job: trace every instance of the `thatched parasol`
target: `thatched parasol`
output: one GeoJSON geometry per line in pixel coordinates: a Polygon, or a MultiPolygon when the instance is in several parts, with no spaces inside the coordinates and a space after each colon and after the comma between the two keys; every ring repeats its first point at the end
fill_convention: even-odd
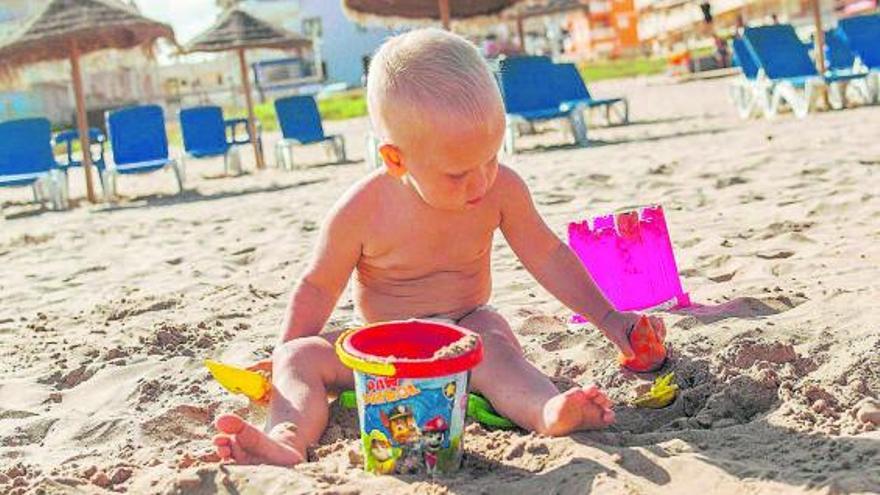
{"type": "Polygon", "coordinates": [[[32,63],[70,58],[72,77],[77,109],[77,125],[83,149],[83,163],[86,180],[88,200],[96,202],[92,178],[88,128],[79,59],[81,55],[108,48],[127,49],[153,42],[162,36],[174,42],[174,35],[171,27],[144,17],[132,7],[113,0],[48,0],[40,11],[16,32],[0,42],[0,63],[10,67],[16,67],[32,63]]]}
{"type": "Polygon", "coordinates": [[[255,117],[248,69],[244,50],[257,48],[278,49],[304,48],[312,45],[312,41],[301,35],[273,25],[254,16],[235,6],[221,15],[215,24],[189,42],[183,49],[187,52],[207,52],[236,51],[238,55],[241,75],[248,113],[248,128],[254,150],[258,169],[264,168],[264,160],[256,136],[255,117]]]}
{"type": "Polygon", "coordinates": [[[343,6],[348,16],[360,23],[367,23],[374,22],[384,19],[397,19],[404,22],[409,22],[421,20],[440,20],[444,28],[448,30],[452,19],[469,19],[494,16],[522,0],[343,0],[343,6]]]}

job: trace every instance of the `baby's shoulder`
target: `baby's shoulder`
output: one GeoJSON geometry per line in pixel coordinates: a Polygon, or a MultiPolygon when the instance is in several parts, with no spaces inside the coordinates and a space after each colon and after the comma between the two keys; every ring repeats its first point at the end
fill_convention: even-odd
{"type": "Polygon", "coordinates": [[[498,174],[493,188],[503,198],[510,198],[512,194],[516,194],[524,192],[528,193],[528,188],[525,182],[517,172],[505,165],[499,164],[498,174]]]}
{"type": "Polygon", "coordinates": [[[393,179],[386,174],[376,171],[367,175],[351,186],[339,200],[334,209],[334,214],[343,215],[351,219],[355,219],[376,211],[383,201],[388,199],[394,188],[393,179]]]}

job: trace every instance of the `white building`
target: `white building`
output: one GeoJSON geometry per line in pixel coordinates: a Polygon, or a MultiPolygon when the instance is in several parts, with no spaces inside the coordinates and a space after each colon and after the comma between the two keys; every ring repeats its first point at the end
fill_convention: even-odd
{"type": "Polygon", "coordinates": [[[325,64],[328,82],[343,82],[352,86],[360,84],[363,73],[363,57],[371,55],[387,37],[394,33],[389,29],[372,27],[366,28],[360,26],[345,16],[341,2],[337,0],[248,0],[241,4],[251,12],[265,19],[277,22],[287,29],[304,34],[308,30],[303,27],[316,19],[320,19],[321,33],[319,47],[321,57],[325,64]]]}

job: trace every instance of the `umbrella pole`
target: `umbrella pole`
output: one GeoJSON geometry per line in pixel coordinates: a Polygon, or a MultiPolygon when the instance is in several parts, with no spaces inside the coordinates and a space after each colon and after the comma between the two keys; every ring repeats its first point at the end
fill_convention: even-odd
{"type": "Polygon", "coordinates": [[[251,143],[254,149],[257,169],[261,169],[265,168],[261,147],[256,132],[256,122],[247,65],[245,58],[244,49],[237,49],[242,81],[248,113],[248,128],[251,138],[251,143]]]}
{"type": "Polygon", "coordinates": [[[83,155],[82,162],[86,181],[87,195],[88,200],[92,203],[96,203],[97,199],[95,195],[92,174],[92,163],[90,149],[89,129],[88,125],[81,73],[79,61],[80,54],[78,46],[75,40],[71,42],[70,51],[70,60],[72,71],[73,86],[76,103],[77,117],[77,126],[83,155]]]}
{"type": "Polygon", "coordinates": [[[815,46],[817,69],[820,74],[824,74],[826,66],[825,63],[825,42],[823,26],[822,27],[820,0],[812,0],[812,6],[815,29],[815,46]]]}
{"type": "Polygon", "coordinates": [[[441,19],[444,30],[450,30],[451,21],[449,0],[438,0],[438,5],[441,19]]]}
{"type": "Polygon", "coordinates": [[[524,20],[522,16],[517,16],[517,21],[516,21],[519,40],[520,49],[523,55],[526,53],[525,39],[524,24],[524,20]]]}
{"type": "MultiPolygon", "coordinates": [[[[814,40],[815,44],[816,62],[817,70],[820,75],[824,75],[826,66],[825,63],[825,44],[824,31],[822,25],[820,0],[812,0],[813,17],[815,28],[815,35],[814,40]]],[[[829,94],[827,85],[823,85],[820,90],[820,97],[826,108],[830,108],[829,94]]]]}

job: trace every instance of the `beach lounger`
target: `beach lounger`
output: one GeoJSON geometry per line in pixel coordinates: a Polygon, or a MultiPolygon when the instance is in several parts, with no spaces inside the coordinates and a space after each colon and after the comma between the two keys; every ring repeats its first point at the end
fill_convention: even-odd
{"type": "Polygon", "coordinates": [[[505,68],[520,67],[526,67],[537,68],[541,66],[549,66],[554,64],[550,57],[541,55],[525,55],[523,56],[516,56],[505,58],[499,62],[499,69],[504,70],[505,68]]]}
{"type": "Polygon", "coordinates": [[[604,109],[606,121],[609,125],[613,123],[626,124],[629,120],[629,107],[627,99],[622,97],[598,99],[592,97],[584,81],[575,65],[570,63],[560,63],[552,66],[556,73],[553,79],[554,89],[562,101],[561,105],[562,109],[582,104],[586,106],[588,110],[599,109],[604,109]],[[616,116],[616,121],[612,121],[612,114],[616,116]]]}
{"type": "Polygon", "coordinates": [[[169,153],[163,111],[158,105],[144,105],[107,112],[108,131],[113,154],[113,159],[104,170],[104,191],[108,200],[113,199],[117,194],[116,179],[118,175],[141,174],[170,168],[175,174],[179,193],[183,193],[185,172],[177,161],[169,157],[169,153]]]}
{"type": "MultiPolygon", "coordinates": [[[[857,64],[856,55],[838,30],[830,30],[825,32],[825,57],[828,74],[843,76],[850,74],[867,74],[869,70],[857,64]]],[[[865,103],[871,103],[874,99],[867,75],[851,81],[846,87],[849,92],[846,99],[858,98],[865,103]]]]}
{"type": "Polygon", "coordinates": [[[365,162],[368,172],[370,172],[383,166],[383,159],[379,152],[380,140],[373,131],[369,131],[366,137],[365,144],[365,162]]]}
{"type": "Polygon", "coordinates": [[[839,21],[837,31],[841,39],[845,41],[856,57],[855,65],[857,69],[863,69],[871,72],[867,79],[867,84],[873,101],[880,101],[880,14],[873,14],[846,18],[839,21]]]}
{"type": "MultiPolygon", "coordinates": [[[[224,120],[222,110],[219,106],[198,106],[179,110],[179,115],[184,147],[184,152],[181,156],[181,163],[185,170],[184,159],[188,157],[199,159],[210,157],[223,156],[224,162],[224,173],[241,173],[240,160],[233,159],[232,152],[236,146],[251,143],[252,139],[247,130],[247,119],[241,118],[224,120]],[[236,130],[240,127],[244,127],[243,137],[239,138],[236,130]]],[[[260,138],[258,129],[257,146],[261,146],[260,138]]]]}
{"type": "Polygon", "coordinates": [[[742,38],[733,38],[732,43],[732,49],[734,65],[740,68],[742,77],[734,79],[730,89],[730,94],[739,115],[743,119],[759,117],[766,111],[770,103],[770,91],[772,87],[772,83],[766,80],[758,80],[758,65],[742,38]]]}
{"type": "Polygon", "coordinates": [[[516,152],[515,143],[518,131],[517,127],[523,123],[532,123],[558,119],[566,119],[576,143],[581,146],[587,145],[587,132],[583,113],[589,108],[584,102],[563,106],[563,102],[554,89],[552,79],[556,73],[554,65],[542,57],[509,58],[502,62],[498,77],[504,102],[507,119],[504,149],[509,155],[516,152]]]}
{"type": "MultiPolygon", "coordinates": [[[[74,157],[74,142],[80,142],[79,132],[75,128],[57,133],[53,138],[53,146],[64,146],[66,161],[59,163],[59,167],[63,174],[66,188],[68,182],[69,168],[82,167],[82,162],[74,157]]],[[[98,176],[103,190],[103,172],[106,165],[105,158],[105,151],[106,135],[99,129],[93,127],[89,129],[89,135],[90,147],[98,146],[98,154],[92,153],[91,158],[92,163],[96,168],[98,172],[98,176]]]]}
{"type": "Polygon", "coordinates": [[[770,104],[765,113],[767,117],[774,117],[784,105],[788,106],[797,117],[802,118],[815,108],[822,87],[829,89],[829,102],[833,108],[842,108],[846,102],[845,97],[846,87],[849,82],[864,78],[865,74],[835,74],[830,72],[823,75],[819,74],[805,46],[798,37],[791,25],[771,25],[767,26],[745,28],[744,40],[758,67],[757,80],[773,82],[770,104]]]}
{"type": "Polygon", "coordinates": [[[844,73],[853,71],[855,68],[856,58],[854,53],[846,42],[841,36],[837,30],[830,30],[825,32],[825,59],[828,70],[835,72],[840,72],[844,73]]]}
{"type": "Polygon", "coordinates": [[[29,118],[0,123],[0,187],[32,186],[35,201],[42,203],[49,200],[54,210],[66,209],[68,204],[66,185],[61,171],[54,158],[51,143],[51,125],[46,118],[29,118]]]}
{"type": "Polygon", "coordinates": [[[311,96],[293,96],[275,100],[274,104],[277,116],[282,132],[282,139],[277,142],[275,147],[276,167],[290,169],[294,168],[293,147],[297,145],[323,144],[328,152],[332,150],[338,163],[346,161],[345,141],[342,135],[325,135],[320,114],[315,99],[311,96]]]}

